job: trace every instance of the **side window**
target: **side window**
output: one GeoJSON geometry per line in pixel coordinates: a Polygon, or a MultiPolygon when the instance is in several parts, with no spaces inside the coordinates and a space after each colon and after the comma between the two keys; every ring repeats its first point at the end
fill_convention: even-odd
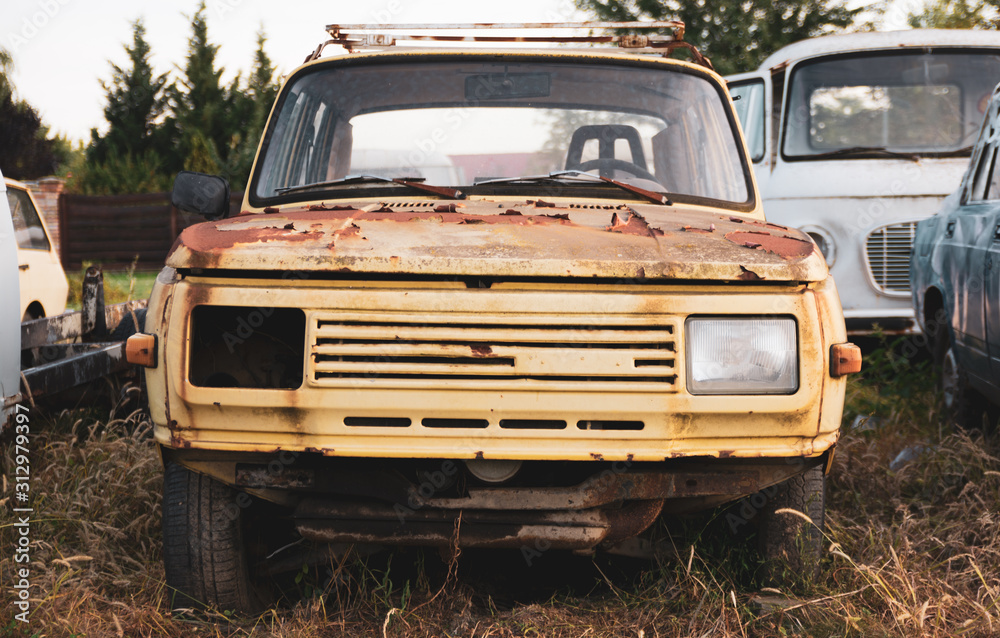
{"type": "Polygon", "coordinates": [[[19,247],[23,249],[30,249],[49,250],[50,246],[49,241],[42,226],[38,213],[26,192],[8,187],[7,196],[13,220],[15,238],[19,247]]]}
{"type": "Polygon", "coordinates": [[[981,151],[973,157],[975,163],[971,169],[973,173],[968,197],[968,201],[1000,200],[1000,168],[997,161],[998,141],[1000,141],[1000,131],[997,119],[1000,102],[994,100],[987,112],[987,117],[980,135],[981,151]]]}
{"type": "Polygon", "coordinates": [[[763,160],[765,152],[765,104],[764,95],[765,87],[763,81],[758,80],[739,84],[730,84],[729,89],[730,94],[734,101],[735,110],[744,132],[752,161],[756,163],[763,160]]]}

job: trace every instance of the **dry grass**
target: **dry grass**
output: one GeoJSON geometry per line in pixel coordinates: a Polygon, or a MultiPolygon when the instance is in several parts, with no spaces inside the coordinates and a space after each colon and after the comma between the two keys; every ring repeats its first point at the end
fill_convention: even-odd
{"type": "MultiPolygon", "coordinates": [[[[100,419],[79,412],[46,419],[33,414],[32,493],[36,516],[32,529],[33,614],[27,628],[13,620],[6,601],[0,619],[0,636],[420,636],[508,637],[537,636],[722,636],[1000,636],[1000,444],[994,436],[939,427],[931,380],[923,367],[881,352],[864,375],[851,382],[845,425],[858,415],[873,416],[868,428],[847,429],[839,447],[828,489],[828,564],[820,581],[802,583],[793,606],[773,607],[765,599],[781,597],[765,590],[757,579],[752,543],[733,535],[719,512],[673,526],[657,563],[546,555],[529,568],[519,556],[464,553],[451,566],[432,552],[402,551],[346,559],[300,576],[300,601],[246,621],[233,622],[221,615],[193,620],[172,617],[164,590],[159,535],[160,466],[144,425],[118,414],[100,419]],[[888,466],[899,451],[917,444],[927,447],[916,459],[892,471],[888,466]]],[[[13,566],[10,503],[0,513],[0,571],[5,601],[10,599],[13,566]]],[[[5,478],[11,480],[12,449],[4,448],[5,478]]]]}

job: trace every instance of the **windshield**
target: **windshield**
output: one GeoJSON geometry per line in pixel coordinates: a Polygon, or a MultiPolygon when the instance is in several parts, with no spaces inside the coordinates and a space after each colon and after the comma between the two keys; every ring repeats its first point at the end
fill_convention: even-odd
{"type": "MultiPolygon", "coordinates": [[[[488,180],[543,175],[573,168],[671,195],[671,199],[708,199],[745,206],[750,200],[749,173],[719,86],[700,75],[661,66],[505,60],[490,60],[332,65],[319,67],[294,77],[285,88],[270,124],[251,184],[251,202],[257,205],[308,199],[365,196],[365,192],[400,187],[377,180],[336,181],[355,175],[421,180],[426,184],[461,188],[468,195],[500,186],[488,180]],[[316,184],[315,189],[287,189],[316,184]]],[[[506,183],[505,189],[538,192],[539,185],[506,183]]],[[[577,179],[570,184],[545,184],[545,189],[581,188],[577,179]]],[[[611,188],[614,197],[629,197],[624,190],[611,188]]]]}
{"type": "Polygon", "coordinates": [[[855,152],[862,155],[876,149],[913,153],[948,153],[966,149],[975,141],[988,99],[1000,75],[1000,55],[995,51],[967,52],[928,52],[923,49],[917,51],[895,52],[832,57],[798,66],[790,78],[783,152],[786,157],[807,158],[842,151],[835,156],[848,158],[855,152]]]}

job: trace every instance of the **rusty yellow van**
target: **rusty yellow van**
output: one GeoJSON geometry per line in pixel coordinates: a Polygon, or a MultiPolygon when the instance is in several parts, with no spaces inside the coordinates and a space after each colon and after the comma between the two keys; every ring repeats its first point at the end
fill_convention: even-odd
{"type": "MultiPolygon", "coordinates": [[[[821,253],[806,234],[766,222],[744,143],[725,84],[696,51],[689,62],[667,57],[683,44],[680,23],[651,23],[671,35],[559,36],[521,24],[505,44],[504,26],[454,25],[462,31],[331,25],[327,30],[343,54],[326,56],[322,47],[285,80],[266,127],[239,214],[228,216],[229,186],[220,178],[188,173],[177,176],[174,205],[210,219],[181,233],[153,289],[144,332],[129,339],[130,360],[145,365],[153,420],[165,467],[163,522],[167,582],[185,601],[244,611],[260,606],[265,577],[326,559],[332,543],[520,548],[527,558],[546,549],[629,551],[658,518],[711,507],[772,487],[759,518],[765,558],[800,564],[802,520],[773,511],[793,506],[823,525],[823,475],[837,442],[847,374],[860,368],[860,353],[847,339],[838,295],[821,253]],[[550,40],[611,44],[585,49],[542,47],[550,40]]],[[[818,557],[818,527],[805,530],[807,561],[818,557]]]]}

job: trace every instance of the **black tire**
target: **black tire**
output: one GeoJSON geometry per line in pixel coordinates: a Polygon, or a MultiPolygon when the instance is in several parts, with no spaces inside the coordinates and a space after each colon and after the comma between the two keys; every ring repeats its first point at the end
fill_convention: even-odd
{"type": "Polygon", "coordinates": [[[935,363],[938,369],[938,386],[942,399],[942,418],[964,429],[982,428],[983,419],[987,412],[987,400],[969,385],[967,373],[958,362],[955,352],[953,338],[950,330],[942,330],[939,338],[935,340],[935,363]]]}
{"type": "Polygon", "coordinates": [[[815,579],[818,575],[823,551],[823,531],[825,523],[825,477],[822,466],[817,466],[793,477],[778,486],[777,491],[760,511],[759,543],[765,574],[768,580],[779,581],[795,580],[802,577],[815,579]],[[783,509],[792,509],[807,515],[811,523],[794,514],[777,512],[783,509]]]}
{"type": "MultiPolygon", "coordinates": [[[[141,372],[141,368],[133,368],[133,372],[128,373],[125,378],[128,382],[122,389],[117,409],[130,413],[137,410],[141,411],[140,420],[149,420],[149,409],[145,374],[141,372]]],[[[147,309],[141,308],[125,315],[108,337],[109,341],[125,341],[131,336],[142,331],[144,327],[147,309]]]]}
{"type": "Polygon", "coordinates": [[[173,594],[172,608],[196,608],[213,607],[221,611],[234,611],[241,614],[253,614],[264,609],[263,600],[252,583],[243,531],[244,506],[250,497],[211,478],[194,472],[168,460],[165,465],[162,527],[164,544],[163,549],[166,582],[173,594]]]}
{"type": "Polygon", "coordinates": [[[145,323],[147,308],[141,308],[125,315],[111,333],[109,337],[109,341],[123,341],[142,330],[145,323]]]}

